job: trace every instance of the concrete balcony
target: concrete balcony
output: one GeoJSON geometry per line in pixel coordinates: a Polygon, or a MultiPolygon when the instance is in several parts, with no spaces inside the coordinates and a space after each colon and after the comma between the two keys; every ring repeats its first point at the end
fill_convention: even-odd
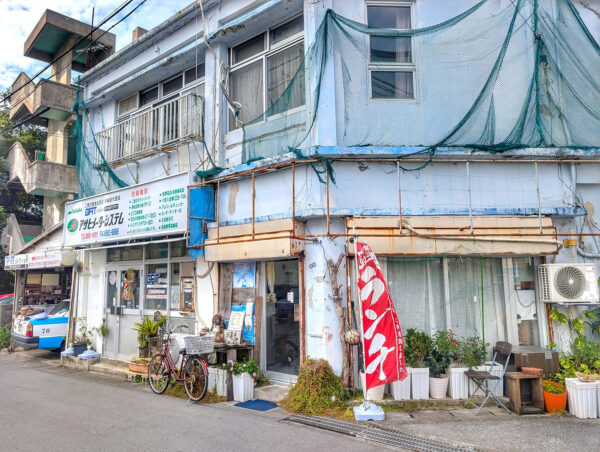
{"type": "Polygon", "coordinates": [[[178,144],[186,140],[202,138],[203,134],[204,102],[203,98],[194,93],[186,93],[182,96],[153,108],[134,114],[128,119],[95,134],[99,149],[103,156],[96,152],[94,163],[99,166],[104,160],[113,166],[126,161],[140,159],[156,151],[163,151],[174,150],[178,144]]]}
{"type": "Polygon", "coordinates": [[[24,88],[11,97],[11,108],[10,118],[15,121],[24,121],[38,125],[46,126],[49,119],[64,121],[72,114],[71,110],[75,101],[76,93],[76,87],[55,82],[47,79],[43,79],[36,85],[32,83],[27,84],[29,77],[22,72],[12,85],[13,93],[23,85],[24,88]],[[28,121],[31,116],[36,116],[29,121],[28,121]]]}
{"type": "Polygon", "coordinates": [[[45,161],[35,161],[31,162],[21,144],[17,142],[10,149],[8,153],[7,159],[9,167],[9,176],[11,180],[19,179],[26,192],[42,196],[56,196],[60,194],[74,194],[78,193],[79,189],[75,166],[45,161]]]}

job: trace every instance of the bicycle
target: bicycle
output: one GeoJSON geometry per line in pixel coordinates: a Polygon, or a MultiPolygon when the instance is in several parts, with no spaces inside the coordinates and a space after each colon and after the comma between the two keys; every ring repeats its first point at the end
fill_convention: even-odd
{"type": "MultiPolygon", "coordinates": [[[[180,350],[179,353],[182,357],[181,365],[179,369],[171,356],[169,345],[170,336],[174,331],[168,331],[163,337],[163,349],[162,353],[158,353],[153,356],[148,367],[148,381],[153,392],[160,395],[166,391],[171,379],[175,380],[183,385],[189,398],[193,401],[197,402],[205,396],[208,385],[208,368],[206,362],[197,354],[187,354],[186,347],[180,350]]],[[[178,326],[187,328],[186,324],[178,326]]]]}

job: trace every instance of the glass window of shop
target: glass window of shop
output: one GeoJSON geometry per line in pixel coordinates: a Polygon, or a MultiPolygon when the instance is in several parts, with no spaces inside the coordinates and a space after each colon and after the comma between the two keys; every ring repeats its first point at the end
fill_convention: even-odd
{"type": "Polygon", "coordinates": [[[182,308],[181,295],[181,284],[194,278],[194,261],[188,256],[185,241],[181,241],[154,243],[143,246],[138,246],[119,248],[111,248],[107,250],[106,289],[106,307],[119,306],[126,309],[144,309],[149,316],[155,311],[193,311],[193,299],[190,307],[189,300],[182,308]]]}
{"type": "Polygon", "coordinates": [[[181,291],[181,276],[194,277],[194,262],[188,257],[185,241],[170,242],[151,244],[146,246],[145,261],[146,283],[144,309],[148,311],[160,310],[181,311],[180,297],[181,291]]]}

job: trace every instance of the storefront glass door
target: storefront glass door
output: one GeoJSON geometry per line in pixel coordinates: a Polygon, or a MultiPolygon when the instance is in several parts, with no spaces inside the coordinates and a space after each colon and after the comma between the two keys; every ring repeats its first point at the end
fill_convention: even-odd
{"type": "Polygon", "coordinates": [[[130,334],[134,323],[140,320],[140,296],[142,292],[142,269],[138,266],[129,266],[125,268],[113,269],[106,272],[106,302],[107,324],[110,330],[109,334],[105,339],[105,353],[112,356],[127,355],[136,355],[137,339],[135,335],[130,334]]]}
{"type": "Polygon", "coordinates": [[[300,363],[300,311],[298,265],[298,260],[287,260],[283,261],[266,262],[266,300],[264,312],[264,321],[266,338],[263,359],[264,365],[268,378],[280,381],[293,381],[298,374],[298,370],[300,363]]]}

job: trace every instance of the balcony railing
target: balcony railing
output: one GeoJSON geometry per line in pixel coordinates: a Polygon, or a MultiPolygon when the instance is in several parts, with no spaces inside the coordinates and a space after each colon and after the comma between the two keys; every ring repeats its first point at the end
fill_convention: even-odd
{"type": "MultiPolygon", "coordinates": [[[[113,126],[95,134],[97,144],[107,162],[111,163],[145,154],[154,149],[158,149],[188,138],[199,137],[203,136],[204,99],[195,93],[189,93],[150,109],[137,114],[113,126]]],[[[102,164],[101,156],[96,151],[95,164],[102,164]]]]}

